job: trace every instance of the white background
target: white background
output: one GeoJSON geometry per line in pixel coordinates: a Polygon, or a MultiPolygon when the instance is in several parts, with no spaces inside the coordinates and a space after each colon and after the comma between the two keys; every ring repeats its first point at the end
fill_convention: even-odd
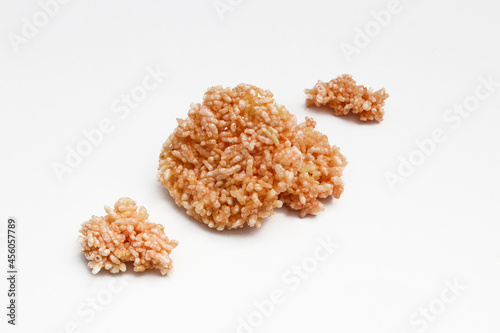
{"type": "MultiPolygon", "coordinates": [[[[400,12],[348,61],[341,50],[342,43],[354,44],[355,33],[374,20],[370,13],[388,8],[388,1],[235,1],[220,19],[212,1],[73,1],[60,7],[58,13],[15,51],[9,40],[9,33],[21,34],[23,22],[42,10],[36,1],[2,1],[0,5],[0,170],[1,234],[5,232],[8,215],[17,217],[19,225],[19,292],[18,327],[6,326],[6,280],[1,273],[1,330],[11,332],[72,332],[104,332],[113,331],[236,332],[239,317],[246,319],[256,312],[254,302],[266,300],[275,288],[284,291],[285,301],[252,330],[256,332],[416,332],[424,326],[409,323],[421,307],[438,306],[448,279],[466,288],[424,328],[429,332],[499,332],[500,291],[499,156],[500,86],[455,128],[443,118],[447,110],[473,96],[482,76],[500,82],[499,3],[495,1],[404,1],[400,12]],[[190,103],[201,101],[204,91],[212,85],[234,86],[242,81],[269,89],[301,122],[305,116],[313,116],[321,129],[349,160],[344,177],[346,189],[340,200],[327,202],[325,211],[315,217],[301,218],[283,208],[259,229],[216,232],[185,216],[155,178],[161,145],[176,126],[175,118],[186,116],[190,103]],[[158,272],[122,274],[131,281],[92,317],[76,313],[92,298],[105,295],[116,277],[108,273],[91,274],[76,241],[80,224],[124,195],[147,207],[152,221],[164,224],[167,235],[181,243],[172,253],[175,269],[164,278],[158,272]],[[343,73],[352,73],[359,84],[387,89],[386,118],[381,124],[364,124],[349,118],[336,118],[329,111],[306,109],[304,89],[312,87],[318,79],[327,81],[343,73]],[[60,182],[52,168],[54,162],[64,163],[67,145],[73,148],[85,138],[81,131],[96,128],[104,117],[111,120],[115,129],[60,182]],[[428,139],[436,128],[442,128],[448,138],[392,191],[385,178],[387,172],[397,173],[400,155],[406,159],[417,149],[416,140],[428,139]],[[112,111],[112,103],[141,83],[149,66],[161,68],[170,75],[123,119],[112,111]],[[282,275],[312,256],[319,240],[329,237],[342,245],[293,291],[282,275]]],[[[6,269],[5,238],[0,242],[1,268],[6,269]]]]}

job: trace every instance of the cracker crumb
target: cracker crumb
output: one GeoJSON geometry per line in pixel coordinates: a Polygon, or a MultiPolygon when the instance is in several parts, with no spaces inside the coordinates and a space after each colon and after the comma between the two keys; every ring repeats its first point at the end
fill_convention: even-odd
{"type": "Polygon", "coordinates": [[[306,89],[305,92],[307,96],[306,103],[308,107],[313,105],[318,106],[327,106],[333,109],[336,116],[344,116],[351,112],[359,115],[360,120],[365,121],[370,121],[375,120],[380,122],[383,120],[384,112],[383,108],[385,101],[389,96],[383,88],[374,92],[372,88],[368,88],[362,85],[356,85],[356,82],[351,75],[344,74],[328,82],[318,81],[312,89],[306,89]]]}
{"type": "Polygon", "coordinates": [[[93,216],[90,220],[83,223],[80,232],[79,241],[81,245],[82,251],[89,262],[88,267],[92,269],[92,273],[96,274],[103,268],[113,273],[126,272],[126,262],[133,262],[134,271],[142,272],[148,269],[159,269],[162,275],[167,274],[172,268],[172,261],[169,255],[178,244],[176,240],[171,240],[164,234],[164,227],[160,224],[149,222],[147,210],[142,206],[138,208],[135,201],[129,198],[121,198],[115,204],[113,209],[105,205],[106,217],[93,216]]]}

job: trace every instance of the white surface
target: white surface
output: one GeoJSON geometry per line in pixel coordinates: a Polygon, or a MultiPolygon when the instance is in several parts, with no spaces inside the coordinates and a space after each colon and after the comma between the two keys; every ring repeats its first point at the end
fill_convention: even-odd
{"type": "MultiPolygon", "coordinates": [[[[415,332],[424,326],[409,323],[412,313],[436,301],[446,289],[445,280],[456,280],[466,288],[428,327],[427,332],[499,332],[500,291],[499,156],[500,87],[455,129],[442,118],[446,110],[473,94],[481,76],[500,80],[499,3],[494,1],[410,1],[350,62],[341,54],[341,42],[352,43],[357,27],[362,28],[373,19],[369,12],[387,8],[387,1],[241,1],[220,21],[212,1],[74,1],[61,7],[58,13],[32,38],[15,53],[7,37],[10,32],[20,33],[23,17],[30,17],[41,9],[36,1],[3,1],[0,5],[0,43],[1,233],[9,216],[18,217],[20,231],[19,325],[7,328],[3,309],[0,330],[10,332],[63,332],[74,321],[81,332],[168,330],[176,332],[237,332],[238,317],[247,318],[255,309],[253,301],[267,299],[274,289],[283,290],[285,300],[254,332],[415,332]],[[338,145],[349,161],[344,178],[346,185],[341,199],[326,204],[326,210],[315,218],[301,218],[282,209],[259,230],[216,232],[186,217],[156,180],[157,161],[161,146],[173,129],[176,117],[185,117],[190,103],[200,102],[207,87],[214,85],[233,86],[244,81],[272,90],[278,103],[283,104],[301,120],[312,115],[333,144],[338,145]],[[165,278],[155,274],[124,274],[133,280],[93,317],[77,314],[78,306],[107,289],[114,277],[109,274],[91,275],[76,242],[79,224],[123,196],[129,196],[148,208],[152,221],[164,224],[168,235],[181,243],[173,252],[174,271],[165,278]],[[359,83],[389,91],[385,120],[379,124],[364,124],[305,108],[303,88],[312,87],[317,79],[328,80],[342,73],[352,73],[359,83]],[[439,126],[449,138],[392,193],[383,175],[398,168],[398,155],[406,157],[416,149],[415,140],[425,139],[439,126]],[[115,128],[61,183],[52,170],[52,162],[64,162],[66,146],[74,147],[84,138],[81,131],[97,127],[102,118],[110,118],[115,128]],[[112,102],[141,83],[149,65],[169,72],[169,77],[123,120],[110,110],[112,102]],[[308,261],[319,241],[328,236],[342,245],[294,290],[282,277],[293,265],[308,261]]],[[[1,305],[6,302],[4,277],[0,285],[1,305]]],[[[5,239],[1,239],[1,267],[5,264],[5,239]]]]}

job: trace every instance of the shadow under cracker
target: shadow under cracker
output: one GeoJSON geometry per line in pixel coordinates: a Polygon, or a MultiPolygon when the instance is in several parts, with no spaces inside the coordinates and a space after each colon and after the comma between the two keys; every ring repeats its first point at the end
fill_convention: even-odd
{"type": "Polygon", "coordinates": [[[154,276],[164,278],[168,277],[175,269],[174,268],[169,272],[165,275],[161,274],[160,270],[156,269],[148,269],[142,272],[135,272],[134,269],[133,262],[131,261],[125,262],[126,268],[126,272],[112,273],[104,268],[101,269],[97,274],[93,274],[91,269],[88,266],[89,261],[88,261],[83,253],[80,253],[79,257],[88,275],[93,276],[104,276],[119,277],[125,275],[133,275],[134,277],[147,276],[154,276]]]}
{"type": "MultiPolygon", "coordinates": [[[[288,217],[292,217],[300,219],[314,219],[316,218],[318,214],[322,214],[324,211],[320,212],[316,214],[309,214],[303,217],[300,217],[300,212],[299,210],[295,210],[286,205],[285,205],[280,209],[278,211],[279,213],[283,213],[284,214],[288,217]]],[[[329,208],[328,206],[333,206],[335,201],[333,196],[330,196],[326,198],[318,198],[319,201],[323,203],[325,207],[325,211],[329,208]]]]}
{"type": "Polygon", "coordinates": [[[329,114],[333,117],[343,119],[341,120],[345,121],[358,124],[367,126],[380,124],[379,123],[381,122],[375,120],[367,121],[362,121],[360,120],[358,115],[353,113],[350,113],[346,115],[340,116],[335,116],[333,112],[334,112],[332,108],[325,106],[317,106],[313,105],[308,107],[304,105],[304,110],[314,112],[312,113],[321,114],[329,114]]]}
{"type": "MultiPolygon", "coordinates": [[[[167,189],[160,184],[157,184],[157,188],[161,191],[162,195],[169,206],[177,211],[180,215],[184,217],[184,220],[188,221],[193,224],[198,228],[215,235],[226,237],[230,235],[241,236],[248,236],[259,232],[259,230],[264,228],[267,223],[271,223],[274,217],[266,218],[264,219],[260,228],[251,227],[246,224],[242,227],[237,229],[225,229],[219,232],[216,228],[211,228],[207,225],[197,220],[193,217],[188,215],[185,210],[185,209],[177,205],[167,189]]],[[[309,214],[304,217],[300,217],[300,211],[291,209],[291,208],[284,204],[282,208],[276,210],[277,213],[282,213],[289,217],[304,219],[312,219],[316,218],[316,214],[309,214]]],[[[332,195],[326,198],[318,198],[325,206],[325,210],[334,204],[334,199],[332,195]]]]}
{"type": "Polygon", "coordinates": [[[160,184],[158,184],[158,187],[161,187],[161,191],[164,198],[168,205],[173,208],[188,221],[193,224],[197,227],[205,231],[218,236],[227,236],[231,235],[240,236],[247,236],[256,233],[263,228],[265,223],[262,223],[261,228],[251,227],[246,224],[241,228],[235,229],[225,229],[219,232],[216,228],[211,228],[204,223],[197,220],[193,217],[188,215],[185,209],[177,205],[167,189],[160,184]]]}

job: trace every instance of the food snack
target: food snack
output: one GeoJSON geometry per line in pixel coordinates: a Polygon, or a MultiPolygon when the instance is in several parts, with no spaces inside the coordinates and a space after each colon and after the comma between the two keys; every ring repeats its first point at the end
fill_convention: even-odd
{"type": "Polygon", "coordinates": [[[318,106],[325,105],[334,109],[334,115],[339,116],[346,115],[351,112],[359,115],[361,121],[367,121],[376,120],[380,122],[383,120],[384,112],[383,108],[385,99],[389,97],[384,88],[373,92],[373,88],[367,88],[361,85],[356,85],[356,82],[351,75],[344,74],[328,82],[318,81],[312,89],[306,89],[305,92],[307,96],[306,103],[307,106],[315,105],[318,106]]]}
{"type": "Polygon", "coordinates": [[[135,201],[129,198],[121,198],[115,204],[113,209],[107,206],[105,208],[107,215],[103,217],[94,216],[88,221],[82,223],[79,240],[84,254],[89,261],[88,266],[92,269],[92,273],[96,274],[103,268],[113,273],[126,271],[126,262],[133,262],[134,271],[141,272],[147,269],[159,269],[162,275],[167,274],[172,268],[172,261],[169,254],[179,243],[165,236],[164,227],[160,224],[149,222],[147,210],[142,206],[138,208],[135,201]]]}
{"type": "Polygon", "coordinates": [[[205,94],[203,104],[193,104],[186,120],[178,119],[178,126],[165,143],[160,157],[159,180],[169,191],[178,205],[184,207],[189,215],[218,230],[242,227],[246,223],[251,226],[259,227],[263,218],[271,216],[275,207],[281,207],[282,203],[277,196],[289,187],[296,172],[302,164],[302,156],[299,150],[292,146],[290,139],[296,131],[296,119],[284,107],[275,104],[270,92],[250,85],[242,84],[232,89],[219,86],[210,88],[205,94]]]}
{"type": "Polygon", "coordinates": [[[303,217],[308,214],[315,214],[323,210],[325,206],[317,198],[326,198],[333,195],[333,197],[338,199],[342,193],[344,188],[344,184],[341,178],[343,170],[347,163],[346,159],[340,152],[338,147],[329,145],[327,136],[314,129],[317,123],[311,118],[306,118],[306,122],[299,125],[297,134],[293,140],[294,146],[298,147],[303,154],[303,164],[295,176],[291,187],[280,196],[281,200],[291,208],[296,210],[300,210],[300,216],[303,217]]]}
{"type": "MultiPolygon", "coordinates": [[[[304,212],[317,212],[317,209],[308,210],[295,204],[294,195],[299,192],[286,193],[294,184],[296,188],[302,186],[295,178],[299,170],[303,167],[305,155],[300,144],[300,129],[297,125],[295,117],[287,111],[285,107],[276,104],[270,91],[246,84],[241,84],[232,89],[219,86],[210,88],[205,94],[203,104],[193,104],[186,120],[178,119],[178,126],[164,144],[160,155],[159,174],[159,182],[167,188],[177,204],[186,209],[188,215],[218,230],[239,228],[245,225],[260,227],[263,218],[273,215],[274,208],[282,206],[281,194],[285,192],[288,197],[287,201],[292,209],[300,209],[304,212]]],[[[329,191],[317,189],[313,191],[319,195],[329,191]]]]}

